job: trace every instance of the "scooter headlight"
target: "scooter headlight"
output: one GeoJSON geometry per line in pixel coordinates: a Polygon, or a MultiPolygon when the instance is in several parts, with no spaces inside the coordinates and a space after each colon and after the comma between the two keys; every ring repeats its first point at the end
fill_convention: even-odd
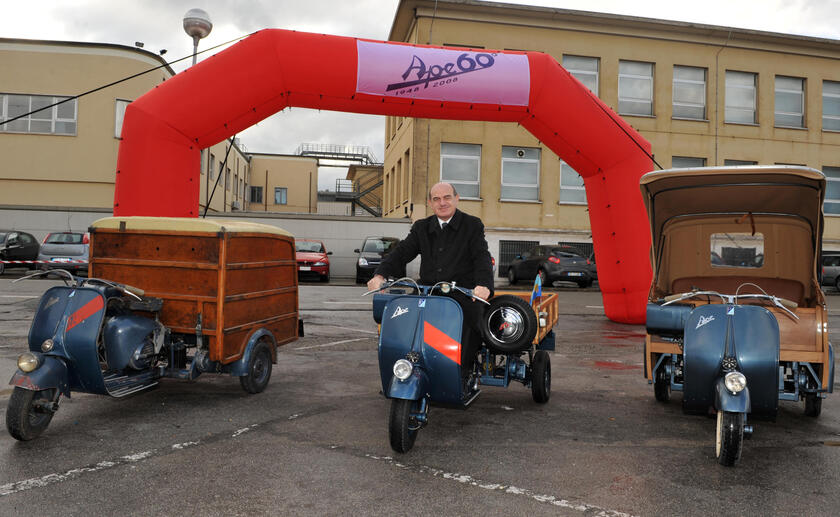
{"type": "Polygon", "coordinates": [[[746,388],[746,377],[740,372],[734,371],[726,374],[724,381],[727,389],[734,394],[736,394],[742,391],[746,388]]]}
{"type": "Polygon", "coordinates": [[[42,343],[41,348],[42,352],[49,352],[53,350],[54,346],[54,341],[51,339],[47,339],[42,343]]]}
{"type": "Polygon", "coordinates": [[[40,366],[40,362],[39,357],[35,354],[31,352],[25,352],[18,357],[17,364],[18,368],[22,371],[26,373],[32,372],[40,366]]]}
{"type": "Polygon", "coordinates": [[[393,368],[393,372],[396,377],[401,380],[406,380],[411,374],[413,369],[413,365],[408,360],[404,359],[398,359],[394,364],[393,368]]]}

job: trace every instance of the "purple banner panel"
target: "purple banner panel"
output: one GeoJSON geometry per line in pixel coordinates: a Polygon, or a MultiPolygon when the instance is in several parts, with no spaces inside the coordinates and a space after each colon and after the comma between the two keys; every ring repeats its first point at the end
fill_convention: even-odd
{"type": "Polygon", "coordinates": [[[492,52],[442,49],[380,43],[358,40],[357,45],[358,54],[357,93],[406,98],[444,101],[522,106],[528,105],[530,88],[530,70],[527,55],[492,52]]]}

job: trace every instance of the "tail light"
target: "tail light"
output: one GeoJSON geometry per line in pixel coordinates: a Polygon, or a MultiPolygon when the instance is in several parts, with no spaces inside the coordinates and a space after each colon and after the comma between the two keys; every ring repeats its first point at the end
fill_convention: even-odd
{"type": "Polygon", "coordinates": [[[550,256],[549,258],[548,256],[548,261],[553,263],[558,264],[561,262],[560,259],[554,256],[550,256]]]}
{"type": "Polygon", "coordinates": [[[497,265],[496,264],[495,258],[491,256],[491,265],[493,266],[497,265]]]}
{"type": "Polygon", "coordinates": [[[83,237],[82,245],[83,244],[89,244],[90,242],[90,234],[86,232],[83,237]]]}
{"type": "Polygon", "coordinates": [[[586,259],[586,261],[587,265],[591,265],[591,263],[589,259],[586,259]]]}

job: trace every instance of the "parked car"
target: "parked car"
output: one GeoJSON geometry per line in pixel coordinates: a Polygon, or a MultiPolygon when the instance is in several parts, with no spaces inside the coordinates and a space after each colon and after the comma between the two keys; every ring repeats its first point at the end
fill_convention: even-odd
{"type": "Polygon", "coordinates": [[[839,290],[840,290],[840,252],[824,252],[822,254],[822,273],[821,286],[832,286],[839,290]]]}
{"type": "MultiPolygon", "coordinates": [[[[0,261],[33,261],[37,260],[40,246],[35,237],[28,233],[12,230],[0,230],[0,261]]],[[[37,264],[23,264],[19,265],[13,265],[13,267],[21,267],[34,268],[37,264]]],[[[9,264],[0,262],[0,273],[1,275],[9,264]]]]}
{"type": "MultiPolygon", "coordinates": [[[[358,254],[356,269],[356,283],[365,283],[373,277],[374,272],[379,265],[383,256],[390,252],[400,241],[400,239],[391,237],[367,237],[364,241],[362,247],[353,251],[358,254]]],[[[405,270],[403,270],[399,276],[405,276],[405,270]]]]}
{"type": "Polygon", "coordinates": [[[581,289],[590,286],[593,281],[590,261],[568,247],[560,246],[538,245],[516,257],[508,269],[508,279],[510,284],[514,285],[520,280],[527,280],[531,283],[538,274],[543,285],[548,286],[557,281],[576,282],[581,289]]]}
{"type": "Polygon", "coordinates": [[[88,233],[76,232],[52,232],[45,238],[38,254],[38,260],[47,263],[39,264],[41,269],[64,269],[77,273],[81,271],[86,273],[88,269],[89,249],[90,238],[88,233]]]}
{"type": "Polygon", "coordinates": [[[302,239],[295,239],[296,258],[298,269],[298,274],[300,278],[317,276],[322,282],[328,282],[330,278],[330,262],[328,257],[333,252],[327,252],[323,242],[318,240],[302,239]]]}

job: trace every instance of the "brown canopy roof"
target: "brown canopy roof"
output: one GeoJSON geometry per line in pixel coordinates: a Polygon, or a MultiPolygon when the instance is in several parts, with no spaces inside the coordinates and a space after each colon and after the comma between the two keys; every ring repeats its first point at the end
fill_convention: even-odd
{"type": "Polygon", "coordinates": [[[659,243],[663,224],[674,217],[693,214],[742,213],[785,214],[801,216],[809,222],[815,237],[815,249],[819,250],[821,246],[822,225],[822,204],[825,188],[825,177],[820,171],[806,167],[792,166],[740,166],[685,169],[673,169],[648,173],[641,178],[640,185],[650,220],[654,247],[659,243]]]}

